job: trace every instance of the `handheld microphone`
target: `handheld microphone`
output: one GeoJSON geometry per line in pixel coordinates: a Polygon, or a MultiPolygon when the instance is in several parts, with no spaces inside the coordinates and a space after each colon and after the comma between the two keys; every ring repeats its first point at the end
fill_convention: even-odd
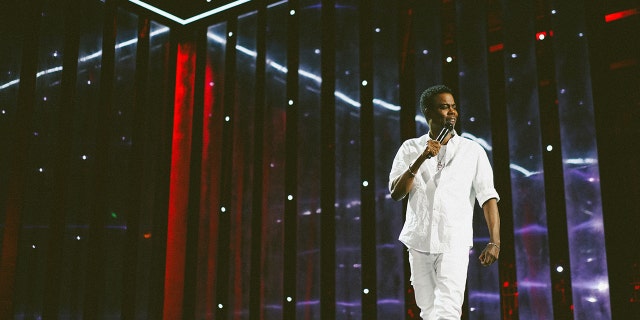
{"type": "Polygon", "coordinates": [[[436,140],[440,143],[442,143],[447,135],[453,130],[453,126],[452,123],[448,122],[446,122],[435,140],[436,140]]]}
{"type": "MultiPolygon", "coordinates": [[[[444,126],[443,127],[439,133],[435,140],[439,142],[440,143],[442,143],[447,135],[453,130],[453,124],[450,122],[445,122],[444,126]]],[[[431,157],[432,156],[428,156],[427,159],[430,159],[431,157]]]]}

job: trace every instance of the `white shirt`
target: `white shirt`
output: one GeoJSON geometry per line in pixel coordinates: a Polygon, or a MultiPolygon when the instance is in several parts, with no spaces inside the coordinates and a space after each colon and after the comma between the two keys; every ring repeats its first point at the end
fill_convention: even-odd
{"type": "MultiPolygon", "coordinates": [[[[444,166],[441,170],[437,170],[437,157],[429,158],[418,168],[412,166],[412,170],[416,173],[412,189],[409,194],[405,223],[398,239],[408,247],[422,252],[441,253],[449,252],[450,248],[473,245],[473,233],[472,226],[474,203],[476,199],[480,205],[492,198],[500,199],[493,185],[493,172],[486,153],[479,144],[471,140],[455,135],[447,142],[444,166]]],[[[396,154],[389,177],[389,190],[393,180],[404,173],[412,162],[416,160],[426,147],[429,136],[426,134],[420,137],[406,140],[396,154]]]]}

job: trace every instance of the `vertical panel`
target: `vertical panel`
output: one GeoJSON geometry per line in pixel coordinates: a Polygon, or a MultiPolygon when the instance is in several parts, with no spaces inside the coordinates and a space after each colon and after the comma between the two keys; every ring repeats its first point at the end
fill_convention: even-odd
{"type": "Polygon", "coordinates": [[[283,84],[286,70],[286,22],[288,13],[287,2],[282,2],[268,8],[267,13],[267,43],[266,58],[267,62],[266,77],[266,104],[263,142],[264,148],[264,159],[268,165],[262,178],[263,190],[264,219],[262,237],[262,261],[260,261],[262,268],[262,297],[264,304],[262,311],[264,319],[282,319],[283,309],[282,303],[283,299],[282,283],[283,279],[283,242],[284,194],[285,158],[285,109],[287,104],[286,97],[286,88],[283,84]]]}
{"type": "Polygon", "coordinates": [[[105,13],[102,6],[95,3],[88,3],[82,16],[74,18],[80,27],[78,58],[77,81],[75,85],[75,105],[73,110],[72,137],[72,144],[70,148],[69,160],[73,168],[68,174],[68,192],[71,196],[64,214],[66,227],[62,240],[62,258],[64,267],[59,269],[60,281],[60,293],[55,295],[60,297],[59,315],[63,317],[81,317],[83,308],[82,303],[85,292],[83,280],[86,274],[87,244],[89,214],[93,197],[91,186],[93,175],[96,147],[95,143],[97,122],[96,112],[100,102],[101,70],[100,66],[101,56],[97,54],[102,50],[102,18],[105,13]]]}
{"type": "MultiPolygon", "coordinates": [[[[636,198],[640,193],[640,151],[640,140],[631,137],[640,136],[640,65],[640,18],[637,0],[621,0],[623,1],[583,2],[586,12],[586,24],[588,28],[585,33],[589,51],[589,69],[593,98],[593,108],[598,151],[599,183],[601,188],[608,275],[612,319],[632,318],[640,314],[640,250],[620,250],[632,243],[637,243],[640,238],[638,227],[640,223],[640,214],[625,214],[629,212],[640,213],[640,201],[625,201],[636,198]]],[[[575,35],[564,31],[566,40],[573,39],[571,47],[582,41],[576,41],[575,35]]],[[[565,2],[561,6],[563,11],[570,10],[565,2]]],[[[563,79],[571,74],[565,70],[563,79]]]]}
{"type": "Polygon", "coordinates": [[[321,77],[322,81],[320,90],[321,100],[321,165],[321,244],[320,252],[321,256],[321,302],[321,318],[334,319],[337,311],[336,286],[336,198],[335,173],[336,157],[335,153],[336,135],[335,129],[336,109],[335,93],[336,81],[336,57],[335,53],[336,35],[336,6],[335,0],[323,0],[321,6],[321,77]]]}
{"type": "Polygon", "coordinates": [[[136,270],[138,266],[138,249],[140,229],[140,219],[143,206],[140,206],[143,187],[149,185],[144,180],[144,169],[147,164],[144,152],[147,144],[146,133],[149,128],[146,121],[147,115],[151,114],[146,94],[148,69],[149,64],[150,20],[142,18],[138,22],[138,32],[136,58],[136,69],[134,89],[135,94],[133,118],[134,128],[132,134],[133,147],[130,156],[128,187],[128,194],[126,206],[126,224],[127,228],[125,244],[123,250],[123,268],[121,301],[122,309],[119,316],[123,319],[135,319],[135,305],[138,288],[138,279],[136,270]]]}
{"type": "Polygon", "coordinates": [[[186,215],[187,225],[187,230],[185,254],[185,264],[184,289],[182,313],[182,317],[186,319],[195,319],[197,289],[198,251],[200,223],[201,185],[202,175],[201,175],[204,134],[204,122],[205,78],[207,58],[207,29],[190,30],[186,35],[194,47],[195,62],[192,64],[194,76],[192,100],[192,121],[190,159],[189,195],[186,215]]]}
{"type": "MultiPolygon", "coordinates": [[[[102,55],[100,57],[101,74],[100,85],[100,102],[96,109],[96,118],[105,120],[97,122],[95,143],[96,147],[94,158],[95,162],[95,169],[93,173],[93,182],[91,187],[92,199],[89,222],[89,229],[87,238],[89,247],[87,261],[87,272],[84,278],[86,284],[85,295],[83,301],[83,316],[90,318],[103,313],[105,303],[104,295],[106,290],[105,278],[107,270],[105,260],[107,255],[104,241],[106,232],[105,228],[106,224],[109,202],[118,198],[108,194],[110,161],[109,156],[111,149],[111,134],[115,132],[112,128],[114,121],[112,114],[113,109],[115,81],[115,66],[117,47],[117,20],[118,12],[115,1],[105,1],[105,15],[103,21],[102,55]]],[[[129,39],[136,38],[132,35],[129,39]]]]}
{"type": "Polygon", "coordinates": [[[360,70],[359,74],[360,88],[360,142],[361,146],[360,153],[360,174],[361,184],[360,188],[361,202],[361,237],[360,241],[362,278],[361,285],[362,319],[377,319],[378,312],[377,263],[377,241],[365,241],[366,236],[375,234],[377,230],[375,208],[376,193],[375,174],[376,165],[374,144],[375,140],[374,133],[374,112],[373,99],[374,95],[373,58],[373,19],[372,15],[373,9],[365,0],[360,0],[356,3],[358,7],[359,33],[359,64],[360,70]]]}
{"type": "Polygon", "coordinates": [[[335,84],[336,96],[335,122],[336,144],[335,153],[336,229],[336,319],[362,319],[361,297],[362,265],[362,255],[360,249],[360,243],[363,239],[361,233],[361,214],[374,214],[371,212],[365,213],[361,211],[362,206],[360,194],[361,186],[360,178],[361,174],[360,161],[361,145],[360,140],[359,85],[359,42],[358,13],[355,1],[338,1],[336,3],[336,29],[341,31],[336,34],[335,44],[336,64],[335,84]]]}
{"type": "Polygon", "coordinates": [[[188,230],[187,226],[189,191],[189,169],[190,165],[193,106],[193,96],[195,61],[195,46],[193,42],[184,41],[178,44],[176,76],[174,123],[170,183],[169,205],[167,238],[164,309],[163,314],[164,319],[174,319],[182,317],[183,304],[185,265],[185,249],[188,230]]]}
{"type": "Polygon", "coordinates": [[[288,4],[287,31],[286,54],[287,58],[286,89],[287,104],[285,114],[286,121],[285,138],[285,177],[284,220],[284,234],[283,245],[284,249],[283,282],[283,291],[284,319],[296,319],[297,298],[296,293],[297,279],[298,241],[297,232],[298,218],[297,209],[299,200],[297,195],[298,169],[298,140],[299,68],[299,51],[300,46],[299,29],[300,21],[298,12],[300,8],[297,0],[290,0],[288,4]]]}
{"type": "MultiPolygon", "coordinates": [[[[138,24],[137,16],[124,10],[120,9],[117,14],[118,23],[116,32],[112,96],[110,100],[113,105],[105,108],[111,122],[107,122],[103,119],[97,120],[104,125],[111,125],[105,129],[106,138],[104,141],[98,138],[98,144],[106,144],[107,173],[104,179],[105,199],[103,204],[98,201],[99,219],[104,225],[104,234],[102,239],[104,251],[104,279],[122,279],[123,253],[126,236],[126,218],[129,213],[128,201],[130,195],[127,188],[121,187],[124,181],[130,182],[129,169],[129,163],[133,141],[134,116],[133,114],[137,44],[138,24]]],[[[122,286],[122,281],[105,281],[105,295],[100,303],[104,303],[105,315],[114,314],[120,316],[122,286]]],[[[110,69],[105,69],[103,73],[108,73],[110,69]]]]}
{"type": "MultiPolygon", "coordinates": [[[[414,43],[414,39],[420,37],[416,33],[416,18],[414,14],[413,2],[408,1],[398,2],[397,8],[398,10],[397,17],[398,21],[397,38],[393,43],[397,43],[399,49],[398,56],[395,57],[398,62],[399,103],[401,108],[399,111],[400,129],[400,133],[401,141],[416,137],[416,110],[415,105],[418,100],[415,99],[416,83],[416,48],[414,43]]],[[[411,272],[406,249],[404,255],[404,267],[405,305],[406,316],[410,318],[420,314],[420,311],[415,300],[414,288],[411,281],[411,272]]],[[[406,217],[406,212],[408,199],[404,197],[403,202],[403,217],[406,217]]],[[[398,149],[394,150],[397,154],[398,149]]]]}
{"type": "Polygon", "coordinates": [[[298,198],[298,227],[297,310],[297,319],[320,319],[320,230],[320,172],[321,144],[320,121],[321,110],[320,103],[320,53],[321,39],[317,35],[320,24],[320,8],[318,0],[301,0],[299,6],[304,9],[299,10],[299,34],[300,52],[298,112],[298,144],[303,147],[298,149],[298,186],[297,190],[298,198]]]}
{"type": "Polygon", "coordinates": [[[159,63],[150,63],[147,75],[148,83],[145,99],[154,111],[147,113],[148,129],[145,136],[147,143],[143,182],[144,186],[141,197],[140,230],[138,247],[139,253],[139,262],[137,272],[138,291],[136,298],[136,313],[139,318],[160,318],[162,307],[164,279],[164,254],[166,231],[167,199],[168,189],[167,184],[170,166],[171,128],[173,109],[173,94],[170,76],[173,63],[169,63],[170,51],[169,39],[170,33],[168,27],[152,22],[150,26],[149,53],[149,60],[159,63]]]}
{"type": "Polygon", "coordinates": [[[553,318],[551,295],[545,195],[540,130],[537,85],[535,53],[534,54],[533,4],[525,3],[514,4],[503,0],[505,22],[504,27],[504,49],[508,127],[513,206],[514,227],[518,285],[519,313],[522,318],[540,318],[549,319],[553,318]]]}
{"type": "Polygon", "coordinates": [[[399,69],[398,58],[400,54],[398,48],[398,17],[397,4],[389,1],[381,1],[374,4],[373,11],[373,86],[375,171],[376,225],[385,227],[378,228],[375,237],[377,248],[377,269],[378,319],[392,319],[401,318],[405,314],[405,294],[412,297],[412,293],[406,293],[405,288],[409,287],[405,280],[406,249],[397,239],[403,224],[403,203],[393,201],[390,197],[388,189],[389,174],[394,156],[402,142],[400,130],[404,124],[399,123],[400,112],[398,83],[399,77],[399,69]]]}
{"type": "Polygon", "coordinates": [[[14,311],[16,315],[35,318],[42,316],[43,308],[46,258],[49,249],[48,230],[53,204],[53,176],[55,145],[57,134],[56,122],[59,109],[62,73],[64,28],[64,7],[51,2],[44,5],[39,38],[37,71],[49,71],[41,74],[36,81],[34,108],[31,115],[30,134],[28,145],[24,174],[21,178],[25,187],[23,203],[17,205],[21,206],[21,225],[12,225],[21,228],[18,246],[18,253],[15,277],[16,286],[14,311]]]}
{"type": "Polygon", "coordinates": [[[516,260],[514,247],[513,208],[512,210],[511,180],[509,162],[509,138],[507,132],[508,125],[507,106],[505,102],[505,80],[503,51],[504,45],[503,40],[503,12],[500,1],[492,0],[487,8],[487,34],[488,58],[489,95],[491,111],[494,183],[500,196],[499,209],[500,213],[501,237],[499,264],[501,319],[519,320],[518,307],[518,300],[516,266],[516,260]]]}
{"type": "Polygon", "coordinates": [[[554,17],[554,41],[558,102],[562,151],[566,208],[574,315],[575,319],[611,319],[606,251],[604,241],[603,215],[600,188],[600,172],[597,160],[598,150],[596,146],[593,101],[591,93],[591,74],[583,7],[564,1],[555,1],[557,13],[554,17]]]}
{"type": "Polygon", "coordinates": [[[224,98],[222,110],[221,135],[221,146],[220,151],[221,155],[220,172],[220,206],[218,218],[218,224],[217,244],[218,250],[216,258],[217,262],[216,283],[216,303],[217,307],[216,318],[223,319],[233,316],[233,311],[230,303],[233,298],[228,293],[232,290],[231,267],[232,252],[231,245],[232,238],[231,225],[232,219],[237,214],[231,211],[233,203],[233,175],[234,165],[233,161],[234,151],[234,134],[235,116],[241,116],[234,113],[235,109],[236,76],[235,70],[237,53],[236,49],[237,39],[237,21],[234,17],[227,22],[227,30],[225,38],[225,82],[223,90],[224,98]]]}
{"type": "Polygon", "coordinates": [[[32,48],[29,41],[39,42],[38,35],[41,18],[40,2],[34,1],[26,9],[11,1],[0,14],[0,19],[6,23],[7,32],[0,33],[0,55],[6,57],[0,61],[0,128],[0,153],[7,155],[0,160],[0,288],[0,318],[12,318],[15,304],[16,264],[19,248],[19,236],[22,211],[22,202],[25,192],[24,184],[27,153],[27,144],[30,138],[29,125],[35,102],[34,94],[36,82],[37,50],[32,48]],[[25,28],[19,23],[27,18],[31,23],[25,28]]]}
{"type": "Polygon", "coordinates": [[[266,1],[262,0],[258,2],[258,9],[256,21],[256,31],[255,96],[255,106],[254,133],[253,137],[254,141],[253,177],[253,196],[251,226],[251,259],[249,292],[249,320],[260,320],[263,300],[261,295],[262,285],[261,279],[262,271],[262,226],[264,222],[263,216],[264,214],[263,200],[264,201],[262,180],[266,169],[266,162],[263,157],[264,153],[263,139],[257,139],[264,136],[265,103],[266,87],[265,89],[266,67],[266,26],[267,16],[266,1]]]}
{"type": "Polygon", "coordinates": [[[199,262],[197,274],[198,282],[196,292],[196,316],[205,319],[212,319],[217,308],[215,304],[217,300],[216,291],[217,281],[216,277],[218,265],[217,256],[219,248],[217,244],[218,226],[218,218],[221,213],[220,206],[220,177],[222,150],[222,128],[220,124],[223,123],[223,105],[225,80],[226,23],[219,23],[208,28],[207,37],[207,60],[205,70],[204,96],[203,141],[201,179],[201,194],[198,250],[199,262]]]}
{"type": "MultiPolygon", "coordinates": [[[[456,8],[458,50],[456,58],[459,71],[457,102],[460,112],[461,136],[476,141],[484,148],[490,160],[492,157],[491,116],[489,100],[486,29],[486,12],[482,1],[458,1],[456,8]]],[[[478,257],[489,241],[489,234],[482,208],[476,203],[474,211],[473,225],[474,245],[470,252],[467,283],[468,309],[462,311],[469,314],[469,319],[500,319],[500,295],[497,263],[487,268],[480,264],[478,257]]]]}
{"type": "Polygon", "coordinates": [[[427,125],[426,120],[419,105],[419,100],[420,96],[425,89],[436,84],[442,84],[443,78],[443,63],[444,59],[442,50],[442,27],[440,9],[441,5],[441,1],[435,0],[428,0],[422,5],[416,6],[415,11],[415,28],[418,30],[433,30],[433,32],[419,32],[419,35],[415,37],[415,47],[416,57],[415,61],[416,77],[415,107],[416,119],[416,132],[417,136],[427,133],[429,129],[427,125]]]}
{"type": "Polygon", "coordinates": [[[234,319],[247,319],[249,306],[249,272],[250,264],[254,263],[250,258],[252,202],[253,200],[252,189],[254,178],[252,170],[254,157],[253,152],[255,140],[254,134],[255,95],[251,94],[255,91],[255,67],[256,35],[255,30],[257,17],[256,12],[251,12],[238,18],[236,65],[235,90],[233,153],[232,199],[231,208],[232,216],[230,228],[231,232],[230,287],[229,298],[230,296],[229,306],[234,319]]]}
{"type": "Polygon", "coordinates": [[[545,181],[552,182],[545,184],[547,213],[548,236],[550,245],[549,250],[549,261],[551,269],[553,312],[555,318],[573,318],[573,311],[569,256],[569,249],[567,231],[564,184],[561,151],[561,141],[558,116],[554,54],[552,47],[555,31],[549,23],[553,15],[551,10],[545,2],[537,1],[536,8],[535,31],[536,65],[539,87],[538,92],[540,109],[542,145],[546,148],[543,153],[545,181]]]}
{"type": "MultiPolygon", "coordinates": [[[[17,137],[15,133],[19,132],[23,133],[21,128],[17,127],[17,112],[19,81],[21,73],[22,53],[22,46],[24,35],[18,30],[25,30],[17,27],[24,12],[21,7],[11,4],[0,15],[1,21],[6,21],[6,25],[1,25],[9,32],[4,32],[0,33],[0,43],[4,43],[0,48],[0,56],[6,57],[0,61],[0,87],[0,153],[8,155],[10,150],[17,151],[19,146],[13,144],[17,137]],[[16,28],[13,30],[8,28],[16,28]]],[[[8,191],[12,157],[0,157],[0,194],[6,195],[8,191]]],[[[6,210],[0,210],[0,248],[2,248],[5,229],[6,210]]],[[[0,198],[0,208],[5,208],[5,204],[9,201],[5,195],[0,198]]],[[[2,254],[0,251],[0,261],[3,260],[2,254]]]]}
{"type": "Polygon", "coordinates": [[[61,90],[59,108],[57,112],[56,123],[57,136],[55,142],[55,151],[51,156],[53,163],[51,172],[53,173],[52,216],[57,218],[50,220],[48,228],[49,232],[48,239],[49,246],[46,260],[44,301],[42,318],[57,317],[60,311],[60,302],[56,295],[60,292],[61,284],[60,279],[55,275],[59,274],[62,268],[62,256],[65,228],[65,219],[69,208],[68,189],[70,170],[73,120],[74,108],[74,97],[77,74],[78,60],[78,50],[80,34],[79,29],[71,27],[79,15],[79,8],[70,2],[64,2],[65,11],[64,18],[65,27],[64,54],[62,66],[63,71],[60,86],[61,90]]]}

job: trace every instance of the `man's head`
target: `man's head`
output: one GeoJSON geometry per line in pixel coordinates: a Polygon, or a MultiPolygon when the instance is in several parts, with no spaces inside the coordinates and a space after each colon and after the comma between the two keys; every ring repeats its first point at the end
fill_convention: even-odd
{"type": "Polygon", "coordinates": [[[432,109],[437,106],[434,105],[434,98],[440,94],[447,93],[453,96],[452,90],[448,87],[444,85],[436,85],[426,89],[421,95],[420,100],[420,106],[424,116],[429,120],[431,118],[427,111],[428,109],[432,109]]]}
{"type": "Polygon", "coordinates": [[[442,85],[436,85],[425,90],[422,94],[420,100],[420,106],[431,130],[435,130],[437,132],[442,128],[445,123],[451,123],[455,125],[458,117],[458,110],[454,99],[452,90],[446,86],[442,85]]]}

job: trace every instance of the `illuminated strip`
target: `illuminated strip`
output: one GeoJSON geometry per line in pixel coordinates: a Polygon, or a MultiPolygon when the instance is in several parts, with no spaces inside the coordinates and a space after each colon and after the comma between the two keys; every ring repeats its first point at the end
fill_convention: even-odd
{"type": "Polygon", "coordinates": [[[238,0],[216,8],[206,12],[199,14],[187,19],[183,19],[172,14],[166,11],[160,9],[145,2],[137,0],[128,0],[132,3],[144,8],[178,23],[182,25],[185,25],[204,18],[240,5],[248,2],[252,0],[238,0]]]}
{"type": "MultiPolygon", "coordinates": [[[[361,104],[357,101],[349,97],[345,94],[336,90],[333,94],[340,100],[354,107],[360,108],[361,104]]],[[[392,111],[399,111],[401,107],[379,99],[373,99],[373,104],[392,111]]],[[[305,70],[299,69],[299,75],[320,84],[322,81],[321,77],[305,70]]],[[[288,69],[284,66],[272,60],[267,60],[267,65],[283,73],[287,73],[288,69]]],[[[236,44],[236,50],[249,56],[253,57],[257,56],[256,52],[236,44]]],[[[218,43],[225,44],[227,39],[213,33],[208,33],[207,37],[218,43]]]]}
{"type": "Polygon", "coordinates": [[[15,79],[15,80],[10,81],[2,85],[0,85],[0,89],[4,89],[9,87],[13,85],[15,85],[19,83],[19,79],[15,79]]]}
{"type": "MultiPolygon", "coordinates": [[[[102,49],[92,54],[79,58],[78,62],[85,62],[102,56],[102,49]]],[[[49,74],[56,72],[59,72],[63,70],[62,66],[52,68],[36,73],[36,78],[49,74]]],[[[135,39],[128,40],[118,44],[114,47],[117,49],[131,45],[137,43],[137,38],[133,38],[135,39]]],[[[11,86],[16,85],[21,81],[19,79],[15,79],[4,84],[0,85],[0,90],[5,89],[11,86]]],[[[169,28],[165,27],[152,32],[150,35],[152,37],[169,31],[169,28]]]]}
{"type": "Polygon", "coordinates": [[[607,23],[629,17],[630,16],[640,13],[640,11],[636,8],[632,9],[630,9],[613,13],[612,13],[605,15],[605,22],[607,23]]]}
{"type": "Polygon", "coordinates": [[[516,164],[512,163],[510,165],[510,169],[517,171],[521,173],[526,177],[529,177],[535,174],[539,174],[541,172],[531,171],[530,171],[516,164]]]}
{"type": "Polygon", "coordinates": [[[492,146],[484,139],[476,136],[470,133],[462,133],[461,136],[467,138],[480,144],[484,149],[488,151],[492,151],[492,146]]]}

